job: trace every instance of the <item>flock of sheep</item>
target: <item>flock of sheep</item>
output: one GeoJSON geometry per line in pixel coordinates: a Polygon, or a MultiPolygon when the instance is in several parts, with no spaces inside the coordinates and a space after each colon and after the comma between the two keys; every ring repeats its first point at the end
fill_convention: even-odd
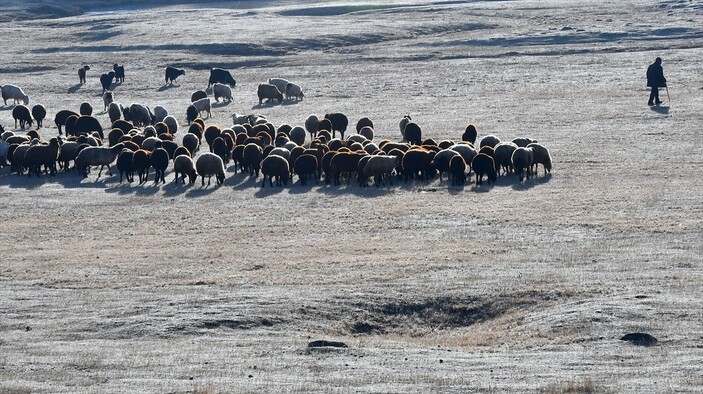
{"type": "MultiPolygon", "coordinates": [[[[133,182],[136,173],[139,184],[147,183],[153,168],[154,184],[165,183],[166,170],[172,165],[174,181],[193,184],[200,175],[202,186],[214,176],[218,185],[224,184],[227,165],[236,173],[242,171],[253,177],[263,176],[261,187],[286,185],[296,178],[303,185],[310,181],[336,185],[353,182],[366,187],[371,179],[376,186],[391,184],[394,179],[407,182],[429,180],[437,176],[442,183],[445,173],[453,186],[463,186],[469,174],[474,173],[477,185],[495,182],[499,176],[515,176],[519,182],[537,175],[537,168],[541,163],[545,175],[552,170],[551,154],[544,145],[528,138],[517,138],[504,143],[492,135],[484,136],[477,145],[477,131],[473,125],[467,126],[459,141],[448,140],[436,141],[423,135],[422,128],[407,115],[399,121],[400,141],[374,140],[374,122],[365,116],[356,122],[355,133],[344,138],[350,121],[343,113],[331,113],[323,116],[311,115],[300,125],[283,124],[275,126],[262,115],[232,115],[232,126],[207,125],[201,116],[210,113],[211,105],[207,90],[211,91],[215,99],[232,100],[232,89],[237,83],[227,70],[211,68],[208,89],[194,92],[186,112],[187,127],[181,127],[177,119],[161,106],[151,108],[137,103],[124,107],[114,102],[114,95],[109,89],[114,78],[124,80],[124,67],[115,64],[110,72],[101,75],[104,109],[110,117],[111,125],[106,137],[101,123],[92,115],[92,105],[83,102],[78,112],[66,109],[57,112],[54,119],[59,135],[45,142],[35,129],[24,131],[6,131],[0,126],[0,166],[10,165],[11,173],[41,176],[44,172],[54,175],[60,170],[75,171],[85,177],[97,166],[99,179],[105,166],[110,174],[113,164],[119,172],[119,181],[133,182]]],[[[47,112],[41,104],[28,109],[29,97],[16,85],[2,85],[2,100],[14,100],[13,116],[22,130],[36,122],[40,128],[47,112]]],[[[303,99],[301,87],[281,78],[273,78],[258,87],[259,103],[264,100],[303,99]]],[[[170,85],[186,71],[167,66],[164,81],[170,85]]],[[[78,69],[79,81],[84,84],[89,65],[78,69]]]]}

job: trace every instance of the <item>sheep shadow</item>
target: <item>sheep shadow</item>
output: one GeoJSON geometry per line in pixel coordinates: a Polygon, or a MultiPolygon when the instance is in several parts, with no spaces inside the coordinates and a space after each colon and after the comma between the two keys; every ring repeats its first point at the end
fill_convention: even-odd
{"type": "Polygon", "coordinates": [[[525,179],[522,183],[518,181],[513,184],[512,189],[517,191],[524,190],[528,190],[536,186],[549,182],[552,176],[551,173],[548,174],[541,177],[533,176],[529,179],[525,179]]]}
{"type": "Polygon", "coordinates": [[[394,185],[388,185],[377,187],[374,184],[366,187],[359,186],[356,182],[351,182],[353,183],[336,186],[332,185],[326,185],[317,189],[316,192],[331,196],[338,196],[351,194],[360,197],[374,198],[379,197],[386,196],[390,194],[395,193],[395,189],[394,185]]]}
{"type": "Polygon", "coordinates": [[[296,105],[301,102],[303,101],[301,100],[285,100],[280,104],[283,106],[287,106],[296,105]]]}
{"type": "Polygon", "coordinates": [[[234,185],[232,190],[244,190],[252,187],[260,186],[259,182],[261,182],[262,178],[256,176],[251,176],[246,172],[240,172],[240,173],[226,180],[226,184],[230,181],[229,183],[234,185]]]}
{"type": "Polygon", "coordinates": [[[79,83],[69,88],[68,89],[68,94],[73,94],[77,92],[83,85],[84,84],[79,83]]]}
{"type": "Polygon", "coordinates": [[[180,85],[169,84],[165,84],[157,89],[158,92],[162,92],[175,88],[180,87],[180,85]]]}
{"type": "Polygon", "coordinates": [[[273,108],[277,106],[281,106],[284,104],[280,103],[276,104],[275,101],[271,100],[263,103],[258,103],[252,106],[251,109],[253,110],[267,108],[273,108]]]}
{"type": "MultiPolygon", "coordinates": [[[[163,197],[170,197],[183,194],[189,190],[194,187],[195,184],[189,184],[191,183],[182,184],[179,177],[178,183],[172,180],[170,182],[167,176],[167,183],[162,185],[163,197]]],[[[186,182],[188,182],[188,177],[186,177],[186,182]]]]}
{"type": "Polygon", "coordinates": [[[287,186],[276,186],[274,181],[274,187],[269,186],[268,179],[265,183],[265,186],[261,187],[254,193],[254,197],[259,198],[264,198],[280,194],[289,187],[287,186]]]}
{"type": "Polygon", "coordinates": [[[669,113],[670,107],[668,106],[663,106],[657,105],[655,106],[650,106],[650,110],[651,110],[654,112],[664,115],[668,115],[669,113]]]}
{"type": "Polygon", "coordinates": [[[224,101],[222,102],[218,102],[212,103],[212,108],[220,108],[228,106],[231,102],[222,100],[224,101]]]}
{"type": "Polygon", "coordinates": [[[15,105],[13,104],[8,105],[6,104],[1,107],[0,106],[0,111],[8,111],[14,109],[15,105]]]}
{"type": "Polygon", "coordinates": [[[194,198],[206,196],[211,194],[217,190],[224,185],[217,185],[217,181],[213,180],[210,185],[205,185],[203,186],[201,182],[196,181],[195,187],[191,187],[184,195],[188,198],[194,198]]]}
{"type": "Polygon", "coordinates": [[[298,179],[294,183],[291,179],[289,182],[290,185],[288,193],[292,195],[302,194],[310,192],[313,188],[313,187],[318,185],[319,183],[316,184],[314,180],[308,180],[306,184],[302,185],[298,179]]]}

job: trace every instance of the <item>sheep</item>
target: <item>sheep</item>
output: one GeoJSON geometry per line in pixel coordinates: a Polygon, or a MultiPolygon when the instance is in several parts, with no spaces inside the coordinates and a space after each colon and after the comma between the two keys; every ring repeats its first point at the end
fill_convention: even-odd
{"type": "Polygon", "coordinates": [[[24,170],[26,166],[24,165],[25,155],[28,149],[32,146],[38,144],[38,141],[32,141],[32,142],[19,145],[12,152],[11,171],[15,172],[19,175],[23,174],[24,170]]]}
{"type": "Polygon", "coordinates": [[[43,125],[43,120],[46,116],[47,112],[46,113],[46,109],[43,105],[39,104],[37,104],[32,107],[31,111],[32,117],[36,120],[37,126],[37,128],[41,128],[43,125]]]}
{"type": "Polygon", "coordinates": [[[110,89],[113,82],[114,76],[115,78],[115,72],[113,71],[109,71],[111,72],[101,74],[100,78],[100,82],[102,87],[102,93],[104,93],[110,89]]]}
{"type": "Polygon", "coordinates": [[[407,115],[406,115],[400,120],[399,125],[402,140],[406,140],[405,133],[405,128],[410,121],[412,120],[409,114],[407,115]]]}
{"type": "Polygon", "coordinates": [[[187,124],[190,124],[196,120],[199,116],[200,115],[198,109],[193,105],[189,105],[187,108],[186,112],[186,116],[187,124]]]}
{"type": "Polygon", "coordinates": [[[132,122],[135,126],[142,127],[152,124],[153,120],[149,109],[145,105],[134,103],[129,106],[122,108],[123,115],[125,120],[132,122]]]}
{"type": "Polygon", "coordinates": [[[185,147],[193,154],[198,151],[200,143],[200,141],[196,135],[189,133],[183,136],[182,145],[185,147]]]}
{"type": "Polygon", "coordinates": [[[132,170],[138,174],[139,180],[139,184],[143,184],[147,182],[148,178],[148,172],[151,165],[151,159],[150,161],[151,152],[143,149],[140,149],[134,152],[132,160],[132,170]]]}
{"type": "Polygon", "coordinates": [[[250,176],[254,176],[258,177],[259,169],[260,171],[261,160],[263,156],[263,152],[261,147],[254,143],[249,143],[244,147],[243,156],[245,165],[250,171],[250,176]]]}
{"type": "Polygon", "coordinates": [[[102,99],[104,104],[104,108],[103,112],[107,112],[108,108],[113,101],[114,103],[114,93],[111,91],[105,91],[102,96],[102,99]]]}
{"type": "Polygon", "coordinates": [[[217,185],[223,184],[225,179],[225,171],[224,164],[221,158],[213,153],[205,152],[199,156],[195,164],[197,172],[202,178],[201,186],[204,186],[204,182],[206,175],[208,178],[208,184],[209,186],[212,175],[216,176],[217,185]]]}
{"type": "Polygon", "coordinates": [[[304,98],[304,94],[301,87],[299,85],[292,83],[288,83],[285,87],[285,91],[286,99],[290,101],[292,97],[295,97],[296,101],[302,100],[304,98]]]}
{"type": "Polygon", "coordinates": [[[100,166],[100,168],[97,179],[99,179],[101,175],[104,166],[107,166],[109,175],[112,175],[110,165],[124,148],[124,144],[120,143],[112,147],[88,147],[80,151],[75,161],[78,172],[85,177],[87,177],[91,166],[100,166]]]}
{"type": "Polygon", "coordinates": [[[199,100],[203,98],[204,98],[208,97],[207,92],[203,90],[197,90],[191,94],[191,103],[199,100]]]}
{"type": "Polygon", "coordinates": [[[74,141],[65,141],[60,147],[58,158],[59,166],[61,166],[65,172],[70,169],[70,161],[74,161],[78,155],[80,146],[86,147],[90,145],[74,141]]]}
{"type": "Polygon", "coordinates": [[[340,138],[344,140],[344,133],[346,132],[348,124],[348,118],[344,114],[340,113],[332,113],[328,114],[325,114],[324,118],[329,120],[332,126],[330,131],[332,132],[332,137],[335,138],[335,132],[338,131],[340,132],[340,138]]]}
{"type": "Polygon", "coordinates": [[[493,135],[487,135],[481,139],[481,141],[479,145],[479,149],[485,146],[489,146],[493,148],[495,148],[496,145],[501,142],[499,138],[493,135]]]}
{"type": "Polygon", "coordinates": [[[7,105],[7,99],[13,99],[13,104],[17,104],[21,101],[25,105],[29,105],[29,96],[25,94],[21,88],[15,85],[8,84],[0,86],[1,94],[5,105],[7,105]]]}
{"type": "Polygon", "coordinates": [[[124,65],[113,64],[113,69],[116,83],[123,83],[125,78],[125,74],[124,65]]]}
{"type": "Polygon", "coordinates": [[[474,125],[473,124],[469,124],[462,135],[462,141],[470,142],[473,146],[474,145],[477,137],[477,131],[474,125]]]}
{"type": "Polygon", "coordinates": [[[112,122],[111,127],[114,128],[118,128],[122,130],[124,134],[128,134],[133,130],[135,129],[134,125],[129,121],[120,119],[117,120],[112,122]]]}
{"type": "Polygon", "coordinates": [[[203,136],[204,136],[206,141],[209,146],[209,151],[212,152],[213,150],[213,144],[215,139],[221,135],[221,129],[217,126],[215,125],[211,125],[204,131],[203,136]]]}
{"type": "Polygon", "coordinates": [[[499,176],[502,172],[507,173],[512,172],[513,168],[512,163],[512,157],[513,153],[519,146],[511,142],[501,142],[495,146],[494,153],[494,157],[496,168],[499,176]]]}
{"type": "Polygon", "coordinates": [[[108,106],[107,110],[111,123],[113,123],[118,120],[121,119],[122,115],[122,110],[121,106],[117,103],[113,102],[111,102],[108,106]]]}
{"type": "Polygon", "coordinates": [[[145,138],[140,145],[140,148],[148,151],[152,151],[156,148],[157,144],[161,144],[161,140],[158,137],[152,136],[145,138]]]}
{"type": "Polygon", "coordinates": [[[305,143],[306,131],[303,127],[299,126],[296,126],[291,129],[290,134],[290,140],[294,142],[298,145],[301,146],[305,143]]]}
{"type": "Polygon", "coordinates": [[[195,107],[198,113],[198,117],[202,112],[206,111],[209,118],[211,115],[211,99],[206,97],[198,100],[192,103],[192,106],[195,107]]]}
{"type": "Polygon", "coordinates": [[[399,161],[398,157],[392,156],[375,155],[370,157],[361,171],[365,177],[374,177],[374,184],[379,188],[385,177],[390,177],[395,169],[399,161]]]}
{"type": "Polygon", "coordinates": [[[93,109],[91,104],[87,102],[82,102],[79,108],[79,114],[82,115],[88,115],[88,116],[92,115],[93,109]]]}
{"type": "Polygon", "coordinates": [[[108,133],[108,144],[109,146],[113,146],[120,142],[122,138],[125,134],[122,129],[116,128],[112,128],[108,133]]]}
{"type": "MultiPolygon", "coordinates": [[[[178,148],[180,148],[176,142],[169,140],[162,140],[162,148],[166,150],[168,154],[169,160],[173,159],[175,157],[175,153],[178,148]]],[[[188,149],[184,148],[182,148],[186,150],[188,149]]]]}
{"type": "Polygon", "coordinates": [[[41,174],[41,167],[43,166],[50,170],[50,175],[56,175],[56,161],[58,156],[60,145],[58,138],[51,138],[48,145],[39,144],[29,147],[25,154],[24,160],[24,164],[28,169],[28,175],[30,178],[33,169],[38,178],[41,174]]]}
{"type": "Polygon", "coordinates": [[[233,88],[236,84],[236,82],[229,71],[219,68],[210,68],[210,75],[208,83],[208,89],[215,83],[220,83],[228,85],[233,88]]]}
{"type": "MultiPolygon", "coordinates": [[[[92,132],[97,132],[101,140],[104,139],[103,129],[101,125],[98,120],[94,117],[86,115],[83,115],[78,117],[73,127],[72,134],[76,135],[80,135],[82,133],[90,134],[92,132]]],[[[69,131],[67,127],[66,135],[69,135],[69,131]]]]}
{"type": "Polygon", "coordinates": [[[285,93],[286,89],[286,87],[289,83],[289,81],[285,79],[281,78],[269,78],[267,83],[276,87],[281,93],[285,93]]]}
{"type": "Polygon", "coordinates": [[[403,173],[406,181],[413,179],[419,175],[420,180],[429,179],[434,173],[434,167],[431,165],[435,155],[435,152],[420,148],[408,150],[403,157],[402,164],[403,173]]]}
{"type": "Polygon", "coordinates": [[[154,168],[155,172],[155,179],[154,184],[156,185],[160,182],[165,183],[165,172],[168,166],[169,160],[170,160],[168,152],[159,144],[157,142],[156,148],[152,152],[150,156],[150,165],[154,168]]]}
{"type": "Polygon", "coordinates": [[[319,175],[319,160],[315,155],[311,154],[303,154],[298,156],[293,165],[293,171],[299,178],[301,185],[306,185],[307,181],[310,176],[314,177],[316,184],[318,183],[319,175]]]}
{"type": "Polygon", "coordinates": [[[340,178],[342,174],[346,174],[347,178],[347,183],[349,182],[355,173],[358,173],[358,164],[362,157],[366,155],[366,153],[344,152],[338,152],[331,158],[330,165],[330,171],[334,180],[334,185],[340,185],[340,178]]]}
{"type": "Polygon", "coordinates": [[[552,160],[548,149],[544,146],[535,142],[534,142],[527,145],[527,148],[531,148],[533,152],[534,175],[537,176],[538,165],[542,163],[544,170],[544,174],[551,173],[552,165],[552,160]]]}
{"type": "Polygon", "coordinates": [[[290,170],[288,161],[283,157],[276,155],[269,155],[262,161],[261,170],[263,177],[262,187],[264,187],[268,176],[270,186],[273,187],[273,178],[276,177],[276,186],[282,186],[282,184],[287,185],[290,170]]]}
{"type": "Polygon", "coordinates": [[[17,128],[17,123],[19,119],[20,128],[24,129],[26,125],[27,126],[32,127],[33,121],[29,108],[24,105],[18,105],[13,108],[12,115],[15,121],[15,128],[17,128]]]}
{"type": "Polygon", "coordinates": [[[245,115],[234,113],[232,116],[232,124],[235,125],[241,125],[248,124],[249,122],[249,115],[245,115]]]}
{"type": "Polygon", "coordinates": [[[454,156],[460,156],[459,152],[449,149],[443,149],[436,153],[432,163],[433,165],[439,173],[441,183],[443,177],[443,173],[449,172],[449,164],[451,160],[454,156]]]}
{"type": "Polygon", "coordinates": [[[0,141],[0,167],[4,167],[8,164],[7,161],[8,156],[10,148],[10,144],[8,143],[3,140],[4,141],[0,141]]]}
{"type": "Polygon", "coordinates": [[[169,133],[174,135],[178,132],[179,128],[179,124],[177,120],[174,116],[168,115],[164,117],[162,121],[168,126],[169,133]]]}
{"type": "Polygon", "coordinates": [[[466,165],[470,165],[473,159],[478,153],[472,145],[464,143],[459,143],[461,144],[456,144],[449,148],[459,153],[463,158],[466,165]]]}
{"type": "Polygon", "coordinates": [[[449,164],[449,176],[451,180],[451,186],[464,186],[466,179],[466,163],[461,155],[456,155],[451,158],[449,164]]]}
{"type": "Polygon", "coordinates": [[[86,83],[86,74],[89,69],[90,71],[90,66],[86,65],[82,66],[84,67],[79,68],[77,72],[79,77],[79,84],[83,84],[86,83]]]}
{"type": "Polygon", "coordinates": [[[536,143],[539,141],[528,138],[523,137],[519,137],[512,140],[512,143],[516,144],[519,147],[526,147],[531,143],[536,143]]]}
{"type": "Polygon", "coordinates": [[[372,127],[370,126],[363,126],[359,131],[359,135],[360,135],[366,138],[364,139],[370,140],[368,141],[373,140],[374,136],[374,131],[372,127]]]}
{"type": "Polygon", "coordinates": [[[169,115],[168,111],[162,106],[160,105],[156,105],[153,109],[154,119],[154,123],[161,122],[169,115]]]}
{"type": "Polygon", "coordinates": [[[476,175],[476,185],[481,185],[483,180],[483,176],[486,175],[489,183],[495,182],[497,180],[497,176],[494,159],[489,155],[482,153],[477,154],[472,161],[471,166],[476,175]]]}
{"type": "Polygon", "coordinates": [[[519,147],[515,149],[512,155],[512,165],[519,178],[519,181],[522,182],[525,174],[527,179],[529,180],[533,163],[533,148],[525,148],[519,147]]]}
{"type": "Polygon", "coordinates": [[[222,97],[223,101],[232,102],[232,90],[229,86],[219,83],[215,83],[213,86],[213,92],[216,102],[219,102],[219,98],[222,97]]]}
{"type": "Polygon", "coordinates": [[[356,127],[357,134],[358,133],[360,133],[361,129],[365,127],[370,127],[372,130],[374,127],[373,121],[369,118],[367,117],[363,117],[357,122],[356,127]]]}
{"type": "Polygon", "coordinates": [[[317,132],[318,130],[318,125],[319,119],[316,115],[312,114],[306,118],[305,123],[305,128],[310,135],[311,139],[312,140],[317,132]]]}
{"type": "Polygon", "coordinates": [[[404,129],[403,136],[404,134],[404,140],[411,144],[416,145],[421,145],[422,141],[422,134],[420,126],[416,122],[409,121],[406,125],[404,129]]]}
{"type": "Polygon", "coordinates": [[[174,180],[177,184],[178,182],[179,175],[181,175],[181,179],[184,185],[185,183],[185,177],[188,176],[189,180],[189,184],[194,184],[197,178],[197,174],[195,168],[195,164],[192,158],[188,155],[179,155],[174,158],[174,170],[175,178],[174,180]]]}
{"type": "Polygon", "coordinates": [[[225,139],[219,136],[214,139],[212,146],[212,152],[222,158],[224,164],[227,165],[229,162],[231,155],[231,151],[226,144],[225,139]]]}
{"type": "Polygon", "coordinates": [[[278,100],[281,104],[283,100],[283,96],[282,94],[275,85],[267,84],[259,84],[257,90],[257,95],[259,99],[259,105],[262,105],[264,99],[266,99],[268,104],[273,100],[278,100]]]}
{"type": "Polygon", "coordinates": [[[174,81],[180,76],[184,76],[185,74],[185,70],[176,68],[171,66],[167,66],[165,70],[165,83],[168,84],[173,84],[174,81]]]}
{"type": "Polygon", "coordinates": [[[116,164],[117,168],[120,173],[120,183],[122,183],[123,173],[126,179],[129,183],[133,182],[133,171],[134,173],[133,162],[134,152],[129,149],[125,148],[120,153],[117,158],[116,164]]]}

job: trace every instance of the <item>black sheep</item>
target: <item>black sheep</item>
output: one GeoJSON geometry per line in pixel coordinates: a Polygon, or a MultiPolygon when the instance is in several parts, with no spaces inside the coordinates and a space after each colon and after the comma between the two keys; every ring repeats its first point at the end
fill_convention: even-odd
{"type": "Polygon", "coordinates": [[[474,125],[470,124],[466,128],[463,134],[462,135],[462,141],[466,141],[472,143],[470,144],[475,145],[475,143],[477,136],[477,131],[474,125]]]}
{"type": "Polygon", "coordinates": [[[80,115],[85,115],[89,116],[92,115],[93,109],[91,104],[87,102],[84,102],[80,105],[79,110],[80,115]]]}
{"type": "Polygon", "coordinates": [[[124,65],[113,64],[114,78],[115,76],[116,83],[123,83],[125,78],[125,74],[124,65]]]}
{"type": "Polygon", "coordinates": [[[460,155],[456,155],[451,158],[449,164],[449,172],[452,186],[462,186],[465,184],[466,178],[465,174],[466,170],[466,164],[464,160],[460,155]]]}
{"type": "Polygon", "coordinates": [[[318,160],[316,156],[311,154],[303,154],[296,159],[293,166],[293,172],[299,177],[301,185],[306,185],[307,179],[311,176],[315,177],[314,178],[317,185],[319,177],[318,168],[318,160]]]}
{"type": "Polygon", "coordinates": [[[190,124],[194,121],[199,117],[199,112],[198,110],[195,106],[191,105],[187,107],[186,115],[186,119],[188,124],[190,124]]]}
{"type": "Polygon", "coordinates": [[[429,179],[434,173],[434,168],[432,165],[435,153],[431,151],[423,149],[410,149],[404,154],[402,162],[403,172],[405,176],[405,180],[407,181],[419,176],[420,180],[429,179]]]}
{"type": "Polygon", "coordinates": [[[24,129],[26,125],[32,127],[33,121],[29,108],[24,105],[18,105],[13,108],[12,115],[15,121],[15,128],[17,128],[17,123],[19,119],[20,128],[24,129]]]}
{"type": "Polygon", "coordinates": [[[236,82],[229,71],[219,68],[210,68],[210,75],[208,85],[208,89],[215,83],[220,83],[229,85],[231,87],[235,87],[236,82]]]}
{"type": "Polygon", "coordinates": [[[106,91],[110,90],[110,88],[113,82],[113,80],[115,76],[115,72],[113,71],[109,71],[111,72],[101,74],[100,79],[103,95],[106,91]]]}
{"type": "MultiPolygon", "coordinates": [[[[323,117],[331,121],[331,127],[332,137],[335,138],[335,134],[338,130],[340,133],[340,138],[344,140],[344,133],[346,132],[348,124],[348,118],[344,114],[338,113],[330,113],[332,114],[327,114],[323,117]]],[[[318,129],[323,129],[318,126],[318,129]]]]}
{"type": "Polygon", "coordinates": [[[43,105],[39,104],[38,104],[33,106],[31,112],[34,119],[36,120],[37,124],[37,128],[41,128],[43,125],[43,120],[46,116],[47,112],[46,113],[46,109],[43,105]]]}
{"type": "Polygon", "coordinates": [[[207,92],[206,92],[203,90],[198,90],[194,92],[193,92],[191,96],[191,102],[194,102],[199,100],[203,98],[207,98],[207,92]]]}
{"type": "Polygon", "coordinates": [[[123,174],[125,175],[126,179],[129,183],[133,182],[133,161],[134,151],[124,149],[118,156],[116,161],[116,165],[120,173],[120,184],[122,181],[123,174]]]}
{"type": "Polygon", "coordinates": [[[173,84],[173,83],[179,76],[183,76],[185,75],[185,71],[186,70],[174,68],[176,67],[167,66],[165,70],[165,80],[166,84],[173,84]]]}
{"type": "Polygon", "coordinates": [[[287,185],[290,171],[288,161],[283,157],[276,155],[271,155],[262,160],[261,169],[263,176],[262,188],[265,184],[268,176],[270,185],[273,188],[273,178],[276,177],[276,186],[280,186],[287,185]]]}
{"type": "Polygon", "coordinates": [[[82,84],[86,83],[86,72],[91,69],[90,68],[88,65],[84,65],[84,66],[78,69],[79,83],[82,84]]]}
{"type": "MultiPolygon", "coordinates": [[[[73,134],[78,135],[82,133],[90,134],[92,132],[97,132],[102,140],[104,139],[103,129],[99,122],[96,118],[86,115],[78,117],[75,123],[73,129],[73,134]]],[[[68,129],[67,134],[68,136],[68,129]]]]}
{"type": "Polygon", "coordinates": [[[231,152],[228,148],[224,138],[219,136],[214,139],[212,146],[212,152],[222,158],[224,164],[226,165],[230,162],[231,152]]]}
{"type": "Polygon", "coordinates": [[[150,156],[150,162],[151,166],[155,169],[155,179],[154,184],[158,184],[160,182],[165,183],[165,172],[168,166],[169,160],[169,154],[161,145],[157,143],[156,147],[153,151],[150,156]]]}
{"type": "Polygon", "coordinates": [[[495,182],[497,179],[497,174],[494,161],[492,157],[484,153],[479,153],[472,161],[471,166],[476,175],[476,185],[482,185],[483,176],[486,175],[489,183],[495,182]]]}
{"type": "Polygon", "coordinates": [[[58,156],[60,145],[58,138],[52,138],[49,143],[49,145],[38,144],[30,147],[25,154],[24,164],[28,169],[28,176],[31,176],[33,170],[38,178],[41,174],[41,167],[43,166],[49,169],[52,176],[57,173],[56,162],[58,156]]]}
{"type": "Polygon", "coordinates": [[[133,171],[138,173],[139,179],[140,184],[146,183],[148,176],[148,170],[151,165],[150,160],[150,156],[151,152],[141,149],[133,153],[132,167],[133,171]]]}
{"type": "Polygon", "coordinates": [[[406,124],[404,131],[405,140],[409,143],[415,145],[421,145],[422,141],[422,132],[420,126],[416,123],[411,121],[406,124]]]}

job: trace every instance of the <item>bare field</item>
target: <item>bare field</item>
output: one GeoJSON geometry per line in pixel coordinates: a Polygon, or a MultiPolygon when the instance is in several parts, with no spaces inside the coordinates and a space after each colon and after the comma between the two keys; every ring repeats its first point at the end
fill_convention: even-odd
{"type": "MultiPolygon", "coordinates": [[[[481,137],[492,133],[505,140],[528,135],[550,148],[555,170],[520,185],[514,177],[502,178],[493,186],[450,188],[446,182],[400,183],[383,188],[316,185],[261,189],[261,181],[229,170],[223,186],[175,185],[170,167],[165,186],[119,184],[119,176],[81,178],[76,172],[27,179],[0,168],[0,198],[4,207],[0,272],[0,392],[584,392],[700,392],[703,388],[703,195],[701,121],[703,103],[701,6],[693,2],[628,1],[616,5],[587,0],[567,7],[556,1],[487,1],[431,2],[411,0],[402,2],[233,2],[94,12],[66,18],[17,21],[0,25],[0,33],[7,38],[0,64],[0,84],[14,83],[49,110],[42,136],[54,137],[53,114],[90,101],[106,128],[110,120],[102,110],[98,75],[115,63],[125,64],[127,80],[114,88],[117,102],[164,106],[183,123],[191,92],[206,88],[209,67],[229,68],[237,81],[233,104],[217,105],[207,124],[231,125],[231,114],[262,113],[275,124],[302,124],[308,115],[343,111],[353,124],[364,115],[374,120],[377,139],[399,140],[398,121],[407,113],[423,127],[423,137],[458,140],[467,124],[475,123],[481,137]],[[300,83],[307,97],[302,102],[257,106],[256,86],[273,76],[300,83]],[[645,69],[658,56],[662,56],[672,98],[660,107],[646,107],[645,69]],[[618,339],[629,332],[647,332],[660,340],[655,347],[637,347],[618,339]],[[164,66],[185,67],[187,74],[173,87],[163,85],[164,66]],[[318,339],[344,341],[348,349],[306,349],[308,342],[318,339]],[[91,64],[87,84],[78,86],[77,67],[91,64]]],[[[0,106],[0,125],[13,130],[12,105],[0,106]]]]}

